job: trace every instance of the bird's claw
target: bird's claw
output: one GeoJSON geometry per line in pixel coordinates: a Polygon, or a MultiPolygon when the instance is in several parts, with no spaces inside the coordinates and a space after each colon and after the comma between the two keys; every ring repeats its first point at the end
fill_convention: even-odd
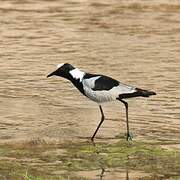
{"type": "Polygon", "coordinates": [[[94,141],[94,138],[92,136],[91,139],[90,139],[92,144],[93,144],[94,147],[96,145],[94,141]]]}
{"type": "Polygon", "coordinates": [[[127,141],[132,141],[133,139],[133,134],[128,132],[126,135],[127,141]]]}

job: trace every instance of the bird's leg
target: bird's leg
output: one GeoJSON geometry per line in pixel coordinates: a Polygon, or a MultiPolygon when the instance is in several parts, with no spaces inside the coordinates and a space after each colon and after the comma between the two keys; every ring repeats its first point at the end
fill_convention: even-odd
{"type": "Polygon", "coordinates": [[[130,135],[129,127],[128,116],[128,103],[125,101],[121,99],[120,101],[125,105],[126,111],[126,118],[127,132],[127,141],[132,140],[133,137],[131,133],[130,135]]]}
{"type": "Polygon", "coordinates": [[[102,117],[101,115],[101,120],[99,124],[92,137],[91,138],[92,142],[93,141],[96,134],[98,130],[103,122],[105,118],[101,105],[99,105],[100,110],[102,117]]]}

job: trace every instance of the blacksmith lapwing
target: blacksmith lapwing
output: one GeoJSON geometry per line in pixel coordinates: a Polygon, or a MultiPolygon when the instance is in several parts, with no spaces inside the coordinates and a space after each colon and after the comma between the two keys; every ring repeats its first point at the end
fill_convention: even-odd
{"type": "Polygon", "coordinates": [[[105,118],[102,108],[101,104],[105,102],[113,101],[114,100],[118,100],[122,102],[125,106],[126,110],[126,114],[127,134],[127,140],[132,140],[132,135],[130,134],[128,120],[128,104],[124,99],[128,98],[137,97],[148,97],[152,95],[156,95],[156,93],[152,91],[145,90],[131,86],[122,83],[110,77],[104,75],[98,74],[92,74],[84,72],[74,67],[71,64],[65,63],[61,64],[58,64],[57,68],[54,72],[50,73],[47,77],[53,76],[54,75],[62,77],[67,79],[71,81],[76,88],[84,95],[93,101],[97,102],[99,106],[101,114],[101,120],[93,135],[91,138],[92,142],[98,130],[103,122],[105,118]]]}

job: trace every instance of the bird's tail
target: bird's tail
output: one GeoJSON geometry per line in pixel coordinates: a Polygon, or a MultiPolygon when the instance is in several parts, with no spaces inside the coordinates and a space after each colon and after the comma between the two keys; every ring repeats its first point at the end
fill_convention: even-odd
{"type": "Polygon", "coordinates": [[[136,88],[137,92],[135,93],[139,96],[146,97],[148,97],[152,95],[156,95],[156,93],[152,91],[145,90],[138,88],[136,88]]]}

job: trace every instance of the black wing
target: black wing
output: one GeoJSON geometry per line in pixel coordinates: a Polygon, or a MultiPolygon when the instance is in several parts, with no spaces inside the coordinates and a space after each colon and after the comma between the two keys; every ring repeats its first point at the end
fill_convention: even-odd
{"type": "Polygon", "coordinates": [[[112,89],[114,87],[119,85],[119,82],[116,80],[110,77],[102,75],[94,74],[86,74],[84,78],[87,79],[93,78],[94,77],[98,77],[99,75],[99,78],[95,80],[94,87],[91,89],[95,91],[108,90],[112,89]]]}

